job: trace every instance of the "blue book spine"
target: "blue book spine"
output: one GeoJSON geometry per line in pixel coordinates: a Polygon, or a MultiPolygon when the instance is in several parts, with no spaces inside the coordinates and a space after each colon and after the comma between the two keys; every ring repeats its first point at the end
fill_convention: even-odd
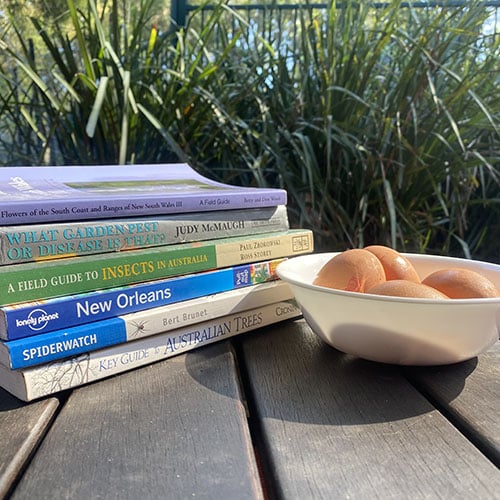
{"type": "Polygon", "coordinates": [[[143,283],[111,289],[100,290],[92,292],[42,301],[3,307],[1,310],[4,316],[5,330],[1,337],[9,341],[102,320],[148,309],[247,286],[276,279],[275,268],[283,259],[275,259],[268,261],[249,264],[143,283]]]}
{"type": "Polygon", "coordinates": [[[6,342],[0,343],[0,363],[12,369],[18,369],[43,364],[124,343],[143,337],[147,337],[199,322],[218,318],[256,307],[260,307],[283,300],[288,300],[294,297],[290,288],[285,282],[275,281],[196,298],[191,300],[94,322],[65,329],[6,342]]]}
{"type": "Polygon", "coordinates": [[[10,361],[10,368],[14,369],[23,368],[64,358],[107,347],[127,341],[127,334],[124,320],[120,318],[111,318],[95,324],[91,323],[67,329],[63,331],[51,332],[44,335],[37,335],[13,341],[7,343],[10,361]]]}

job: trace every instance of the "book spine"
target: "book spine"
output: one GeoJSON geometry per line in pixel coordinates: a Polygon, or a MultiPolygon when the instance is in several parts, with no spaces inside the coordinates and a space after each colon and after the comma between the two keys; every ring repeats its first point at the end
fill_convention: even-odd
{"type": "Polygon", "coordinates": [[[219,317],[293,298],[292,290],[285,282],[277,281],[276,282],[257,285],[204,297],[105,320],[93,322],[80,326],[25,338],[20,340],[0,343],[0,363],[12,369],[26,368],[93,351],[114,345],[172,330],[181,326],[186,327],[197,322],[212,320],[219,317]]]}
{"type": "Polygon", "coordinates": [[[74,388],[98,380],[178,355],[214,342],[220,341],[273,324],[302,316],[301,312],[293,299],[291,299],[230,315],[172,331],[164,334],[160,334],[60,361],[22,370],[10,370],[0,364],[0,378],[2,387],[26,402],[64,390],[74,388]]]}
{"type": "Polygon", "coordinates": [[[9,341],[71,327],[183,301],[270,281],[277,279],[276,268],[285,259],[281,258],[187,275],[131,285],[122,287],[75,295],[65,296],[52,299],[7,306],[0,309],[0,338],[9,341]]]}
{"type": "Polygon", "coordinates": [[[276,207],[196,213],[148,218],[94,220],[53,224],[38,224],[7,226],[0,227],[0,266],[5,265],[67,257],[96,254],[182,243],[287,230],[289,226],[286,206],[280,205],[276,207]]]}
{"type": "Polygon", "coordinates": [[[225,192],[208,190],[201,195],[189,196],[184,195],[170,196],[164,201],[165,196],[160,196],[153,194],[146,197],[135,198],[133,202],[126,198],[115,198],[107,202],[100,198],[84,198],[68,200],[62,199],[40,200],[36,202],[39,208],[33,210],[33,202],[16,201],[0,204],[0,225],[9,225],[58,222],[70,220],[81,220],[100,219],[112,217],[136,217],[205,211],[245,209],[283,205],[287,203],[286,191],[274,190],[267,193],[254,187],[255,191],[246,190],[225,192]]]}
{"type": "Polygon", "coordinates": [[[312,231],[297,229],[283,232],[275,232],[252,236],[228,238],[217,240],[157,247],[144,250],[134,250],[109,254],[51,260],[43,263],[27,263],[2,267],[2,279],[0,285],[0,305],[12,304],[127,285],[135,283],[198,272],[207,270],[307,253],[311,253],[313,246],[312,231]]]}
{"type": "Polygon", "coordinates": [[[201,175],[186,164],[167,164],[162,165],[104,166],[86,166],[82,168],[52,167],[3,167],[0,172],[0,182],[2,186],[0,193],[0,225],[11,225],[76,220],[102,219],[112,217],[126,217],[221,210],[242,209],[286,205],[288,196],[285,189],[232,186],[211,180],[201,175]]]}

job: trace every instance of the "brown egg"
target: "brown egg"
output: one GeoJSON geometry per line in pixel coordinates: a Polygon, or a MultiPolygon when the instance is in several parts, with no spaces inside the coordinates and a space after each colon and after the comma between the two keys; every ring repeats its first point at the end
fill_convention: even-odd
{"type": "Polygon", "coordinates": [[[420,278],[410,261],[405,257],[395,250],[389,247],[381,245],[371,245],[364,248],[366,250],[374,254],[381,262],[385,272],[386,280],[394,280],[398,279],[412,281],[416,283],[420,283],[420,278]]]}
{"type": "Polygon", "coordinates": [[[385,273],[382,265],[376,256],[370,252],[362,249],[350,249],[338,254],[330,259],[319,271],[313,283],[313,284],[326,287],[349,291],[363,292],[375,285],[385,281],[385,273]]]}
{"type": "Polygon", "coordinates": [[[404,297],[423,298],[449,300],[449,297],[437,290],[429,286],[412,281],[395,279],[397,280],[390,280],[375,286],[367,290],[367,293],[380,295],[404,297]]]}
{"type": "Polygon", "coordinates": [[[500,297],[500,293],[494,284],[489,279],[477,272],[469,269],[461,268],[453,268],[451,269],[445,269],[436,271],[427,276],[422,282],[442,292],[451,298],[491,298],[500,297]]]}

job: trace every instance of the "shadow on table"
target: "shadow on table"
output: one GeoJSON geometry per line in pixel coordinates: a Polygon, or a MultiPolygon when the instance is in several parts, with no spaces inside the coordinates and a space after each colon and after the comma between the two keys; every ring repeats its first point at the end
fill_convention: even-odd
{"type": "Polygon", "coordinates": [[[20,400],[2,388],[0,388],[0,412],[10,411],[21,407],[26,406],[26,403],[20,400]]]}
{"type": "MultiPolygon", "coordinates": [[[[358,425],[401,420],[431,412],[436,408],[406,379],[403,367],[368,361],[345,354],[331,347],[315,336],[303,321],[287,323],[286,328],[275,326],[235,339],[237,360],[241,372],[242,384],[251,409],[260,419],[268,418],[306,423],[326,425],[358,425]]],[[[476,368],[477,358],[459,364],[439,367],[440,370],[450,370],[454,372],[452,389],[448,391],[448,397],[452,399],[462,392],[467,376],[476,368]]],[[[220,391],[220,385],[210,386],[207,379],[198,377],[198,382],[216,391],[220,391]]],[[[186,356],[186,364],[189,372],[190,357],[186,356]]],[[[191,374],[196,377],[194,369],[191,374]]]]}

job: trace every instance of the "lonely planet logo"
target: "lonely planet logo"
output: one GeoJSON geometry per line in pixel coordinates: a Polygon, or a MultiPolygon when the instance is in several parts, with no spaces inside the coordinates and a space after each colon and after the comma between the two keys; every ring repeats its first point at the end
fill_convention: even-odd
{"type": "Polygon", "coordinates": [[[50,321],[54,320],[59,319],[59,313],[48,314],[42,309],[33,309],[25,320],[16,320],[16,326],[29,326],[30,329],[34,331],[39,331],[44,329],[50,321]]]}

